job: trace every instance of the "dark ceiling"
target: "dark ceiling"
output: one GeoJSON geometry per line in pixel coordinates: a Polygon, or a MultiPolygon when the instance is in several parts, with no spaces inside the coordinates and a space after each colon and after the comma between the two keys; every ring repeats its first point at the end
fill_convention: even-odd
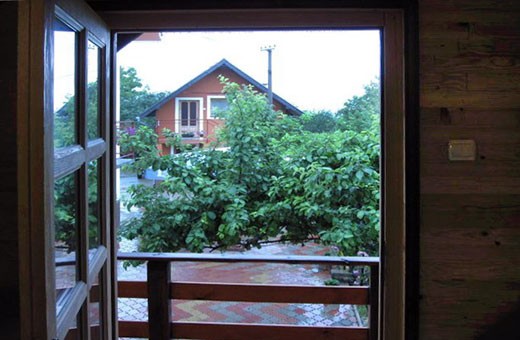
{"type": "Polygon", "coordinates": [[[164,0],[150,0],[146,1],[138,0],[92,0],[87,1],[94,10],[99,11],[141,10],[162,10],[185,9],[251,9],[274,8],[401,8],[413,1],[407,0],[356,0],[318,0],[250,0],[246,1],[242,0],[183,0],[172,0],[168,1],[164,0]]]}

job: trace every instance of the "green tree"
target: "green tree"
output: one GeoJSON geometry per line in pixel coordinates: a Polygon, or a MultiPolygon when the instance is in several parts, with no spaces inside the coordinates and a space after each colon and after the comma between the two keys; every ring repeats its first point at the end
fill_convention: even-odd
{"type": "Polygon", "coordinates": [[[343,255],[355,255],[360,250],[376,256],[378,250],[379,216],[379,143],[376,132],[372,129],[361,133],[350,131],[337,131],[333,133],[307,133],[303,135],[287,135],[278,142],[276,147],[284,157],[279,165],[282,170],[280,175],[272,178],[269,191],[270,201],[263,205],[261,212],[267,219],[273,219],[269,223],[285,225],[288,239],[301,239],[308,235],[317,235],[319,241],[325,244],[337,246],[343,255]]]}
{"type": "Polygon", "coordinates": [[[379,223],[379,142],[375,124],[366,132],[338,131],[331,133],[313,133],[304,130],[299,120],[274,111],[270,108],[264,95],[255,92],[251,87],[238,85],[222,79],[229,107],[222,115],[227,122],[219,134],[220,142],[228,146],[228,151],[218,151],[215,147],[159,157],[145,157],[152,168],[165,171],[168,175],[163,182],[153,187],[140,185],[129,188],[130,199],[126,203],[128,208],[135,206],[142,209],[141,217],[129,221],[122,229],[123,235],[130,239],[139,238],[141,251],[176,251],[182,248],[199,252],[206,248],[221,249],[238,244],[247,248],[273,242],[303,242],[311,240],[337,246],[343,255],[355,255],[359,250],[375,255],[377,251],[379,223]]]}
{"type": "MultiPolygon", "coordinates": [[[[76,129],[77,109],[76,96],[70,96],[62,107],[55,112],[54,119],[54,147],[59,148],[72,145],[77,143],[76,129]]],[[[87,84],[87,119],[88,139],[91,140],[100,137],[100,129],[99,112],[100,108],[99,95],[99,82],[92,82],[87,84]]]]}
{"type": "MultiPolygon", "coordinates": [[[[75,220],[76,198],[75,194],[76,180],[73,176],[67,176],[56,181],[54,193],[55,197],[55,227],[57,240],[63,243],[69,251],[74,251],[76,247],[75,220]]],[[[166,95],[162,93],[150,93],[148,86],[143,86],[141,81],[138,77],[135,69],[121,69],[121,109],[125,119],[134,119],[139,114],[158,100],[162,99],[166,95]]],[[[77,144],[78,140],[76,133],[77,114],[77,102],[75,96],[70,96],[63,106],[54,113],[54,147],[57,149],[77,144]]],[[[136,137],[125,133],[121,138],[126,138],[125,145],[137,156],[133,166],[138,171],[142,172],[149,166],[148,162],[154,157],[158,157],[156,137],[151,129],[141,129],[136,137]]],[[[99,82],[92,82],[87,85],[87,120],[88,138],[92,140],[100,136],[99,125],[99,82]]],[[[91,206],[89,220],[94,225],[97,221],[97,210],[94,200],[97,194],[97,173],[93,164],[89,164],[89,202],[91,206]]]]}
{"type": "MultiPolygon", "coordinates": [[[[55,237],[61,247],[68,252],[77,251],[78,240],[77,227],[77,205],[78,203],[77,198],[78,178],[73,174],[61,178],[55,182],[54,189],[54,215],[55,237]]],[[[89,207],[88,226],[89,244],[99,244],[99,234],[98,229],[99,223],[98,178],[98,163],[91,161],[88,165],[88,201],[89,207]]]]}
{"type": "Polygon", "coordinates": [[[336,117],[329,111],[319,111],[317,112],[305,112],[300,118],[302,122],[303,129],[307,131],[320,133],[323,132],[332,132],[336,130],[337,126],[336,117]]]}
{"type": "Polygon", "coordinates": [[[120,121],[135,121],[137,117],[147,109],[160,100],[164,98],[167,94],[164,92],[155,93],[150,91],[149,87],[143,84],[141,79],[138,77],[136,69],[132,67],[126,68],[120,67],[120,121]]]}
{"type": "Polygon", "coordinates": [[[379,120],[381,110],[380,109],[380,104],[381,98],[379,81],[373,81],[364,87],[365,93],[360,96],[355,96],[347,101],[342,109],[338,111],[337,116],[340,117],[340,125],[343,130],[349,130],[358,132],[370,130],[374,122],[379,120]]]}
{"type": "Polygon", "coordinates": [[[144,173],[145,170],[159,158],[159,152],[157,145],[158,136],[153,129],[145,125],[141,125],[140,128],[134,129],[135,128],[130,128],[120,133],[118,137],[118,144],[122,147],[120,151],[122,155],[132,154],[133,162],[126,166],[127,170],[140,174],[144,173]]]}

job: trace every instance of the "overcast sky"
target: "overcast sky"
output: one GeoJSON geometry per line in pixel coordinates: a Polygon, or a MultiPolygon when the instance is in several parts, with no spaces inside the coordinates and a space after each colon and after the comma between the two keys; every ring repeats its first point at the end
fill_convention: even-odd
{"type": "Polygon", "coordinates": [[[363,94],[363,86],[380,76],[380,40],[379,31],[366,30],[364,31],[259,31],[237,32],[185,32],[163,33],[160,41],[134,41],[118,53],[118,63],[125,67],[135,67],[140,78],[153,91],[174,91],[219,61],[224,58],[261,83],[267,84],[267,52],[260,51],[262,46],[275,45],[273,53],[273,91],[280,96],[302,110],[330,110],[336,113],[351,96],[363,94]]]}

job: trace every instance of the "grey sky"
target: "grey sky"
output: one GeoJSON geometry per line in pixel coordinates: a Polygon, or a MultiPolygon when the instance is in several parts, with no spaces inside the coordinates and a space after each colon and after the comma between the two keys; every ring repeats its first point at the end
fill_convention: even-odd
{"type": "Polygon", "coordinates": [[[225,32],[186,32],[162,33],[162,41],[134,41],[118,53],[118,63],[125,67],[135,67],[144,84],[148,85],[152,91],[165,91],[170,92],[175,90],[223,58],[224,58],[260,82],[267,83],[267,52],[261,52],[261,46],[276,45],[273,55],[273,91],[302,110],[330,110],[334,112],[341,108],[347,99],[363,93],[363,86],[379,77],[380,65],[380,42],[379,31],[372,30],[358,31],[337,31],[269,31],[225,32]]]}

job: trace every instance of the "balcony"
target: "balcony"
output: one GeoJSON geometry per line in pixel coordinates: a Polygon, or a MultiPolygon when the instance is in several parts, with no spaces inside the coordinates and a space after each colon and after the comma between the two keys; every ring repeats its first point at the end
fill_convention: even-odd
{"type": "Polygon", "coordinates": [[[185,143],[195,144],[202,143],[207,143],[215,140],[217,129],[224,124],[224,121],[220,119],[178,119],[174,120],[158,120],[156,126],[155,131],[160,137],[160,142],[162,137],[162,131],[166,128],[180,135],[182,142],[185,143]]]}
{"type": "Polygon", "coordinates": [[[379,259],[375,257],[296,256],[261,256],[171,253],[119,253],[118,260],[147,261],[147,281],[118,281],[118,297],[148,299],[148,322],[140,321],[119,321],[119,337],[159,339],[181,338],[186,339],[368,339],[377,339],[378,329],[378,303],[379,259]],[[172,299],[182,300],[227,301],[263,303],[341,304],[369,306],[369,318],[368,327],[310,326],[271,324],[260,324],[172,321],[172,299]],[[370,268],[370,286],[332,286],[272,285],[221,283],[183,282],[171,277],[171,267],[178,262],[188,262],[233,263],[239,262],[250,263],[266,263],[300,265],[309,264],[318,264],[328,266],[361,266],[370,268]]]}

